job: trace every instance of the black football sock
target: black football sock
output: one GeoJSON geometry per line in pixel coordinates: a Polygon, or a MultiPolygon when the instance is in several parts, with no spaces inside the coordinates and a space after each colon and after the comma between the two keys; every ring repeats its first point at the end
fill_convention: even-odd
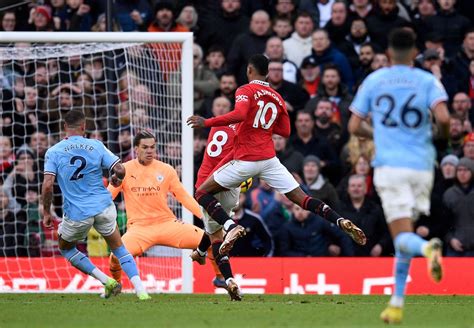
{"type": "Polygon", "coordinates": [[[219,253],[219,249],[222,244],[222,240],[217,242],[213,242],[212,245],[212,249],[215,260],[225,280],[229,278],[233,278],[232,270],[230,264],[228,255],[220,255],[219,253]]]}
{"type": "Polygon", "coordinates": [[[339,226],[338,221],[342,217],[332,209],[326,204],[318,199],[308,196],[304,200],[302,206],[303,209],[310,211],[339,226]]]}
{"type": "Polygon", "coordinates": [[[212,194],[206,192],[198,191],[196,194],[196,199],[198,202],[206,211],[212,218],[215,221],[219,224],[223,226],[225,222],[231,219],[227,214],[218,201],[212,194]]]}
{"type": "Polygon", "coordinates": [[[210,247],[211,243],[210,239],[207,233],[205,231],[200,242],[197,248],[197,250],[201,256],[203,256],[205,255],[208,248],[210,247]]]}

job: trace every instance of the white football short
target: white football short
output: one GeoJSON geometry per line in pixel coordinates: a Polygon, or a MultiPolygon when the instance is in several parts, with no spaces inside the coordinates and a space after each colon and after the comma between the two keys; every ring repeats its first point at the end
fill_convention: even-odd
{"type": "Polygon", "coordinates": [[[97,232],[103,236],[110,236],[116,228],[116,222],[117,214],[115,205],[112,202],[104,211],[92,217],[79,221],[74,221],[70,219],[65,215],[63,217],[58,229],[58,233],[61,237],[63,239],[68,242],[72,242],[85,239],[92,226],[97,230],[97,232]]]}
{"type": "Polygon", "coordinates": [[[389,167],[385,166],[375,168],[374,173],[374,185],[381,199],[383,208],[387,223],[390,223],[398,219],[405,218],[410,218],[416,221],[421,213],[428,215],[430,211],[430,200],[434,177],[433,171],[423,171],[406,168],[389,167]]]}
{"type": "Polygon", "coordinates": [[[257,177],[262,179],[268,183],[275,190],[283,194],[287,193],[299,187],[299,184],[288,170],[282,165],[277,157],[274,157],[270,159],[258,161],[251,161],[233,160],[214,172],[214,180],[220,185],[226,188],[230,189],[239,187],[242,182],[252,177],[257,177]]]}
{"type": "MultiPolygon", "coordinates": [[[[239,204],[240,186],[239,188],[235,188],[225,191],[220,192],[214,195],[228,215],[231,217],[233,216],[233,211],[239,204]]],[[[209,234],[213,234],[219,230],[222,229],[222,225],[213,220],[211,216],[204,210],[203,211],[204,215],[203,220],[205,231],[209,234]]]]}

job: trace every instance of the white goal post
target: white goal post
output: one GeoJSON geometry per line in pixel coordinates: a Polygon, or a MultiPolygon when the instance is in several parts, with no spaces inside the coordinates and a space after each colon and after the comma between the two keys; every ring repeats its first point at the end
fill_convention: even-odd
{"type": "MultiPolygon", "coordinates": [[[[181,170],[181,179],[187,191],[192,195],[194,182],[193,157],[193,130],[186,125],[186,118],[193,114],[193,34],[189,32],[179,33],[132,32],[128,33],[112,32],[0,32],[0,46],[5,49],[9,45],[21,43],[28,43],[45,45],[52,44],[68,45],[93,44],[125,44],[129,43],[152,44],[181,44],[181,53],[179,67],[179,77],[175,76],[176,82],[172,86],[181,100],[176,102],[181,108],[181,127],[179,132],[173,131],[181,142],[181,158],[179,162],[181,170]]],[[[192,263],[189,257],[190,251],[181,251],[181,267],[182,283],[180,291],[186,293],[193,293],[193,280],[192,263]]],[[[159,74],[147,58],[145,62],[144,74],[159,74]]],[[[193,217],[191,213],[183,208],[180,215],[185,222],[193,224],[193,217]]],[[[69,53],[58,53],[58,47],[51,56],[69,56],[69,53]]],[[[0,49],[0,64],[6,61],[5,57],[2,58],[2,49],[0,49]]],[[[0,292],[7,289],[2,289],[2,278],[0,273],[0,292]]],[[[178,126],[179,121],[175,118],[174,126],[178,126]]],[[[2,66],[0,65],[0,80],[2,77],[2,66]]],[[[155,117],[156,123],[160,124],[159,117],[155,117]]],[[[131,117],[129,125],[134,124],[131,117]]],[[[164,134],[170,131],[159,131],[164,134]]],[[[157,53],[160,49],[152,49],[157,53]]],[[[162,98],[168,97],[165,93],[162,98]]],[[[44,58],[49,58],[47,53],[44,58]]],[[[104,53],[109,50],[102,50],[104,53]]]]}

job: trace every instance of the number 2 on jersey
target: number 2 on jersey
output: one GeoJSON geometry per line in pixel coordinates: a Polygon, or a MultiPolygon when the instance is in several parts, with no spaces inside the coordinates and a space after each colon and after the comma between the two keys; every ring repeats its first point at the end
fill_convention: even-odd
{"type": "Polygon", "coordinates": [[[277,116],[278,112],[277,108],[275,104],[271,102],[266,103],[262,100],[261,100],[256,103],[259,107],[254,120],[253,125],[254,128],[258,128],[260,122],[261,127],[264,129],[269,129],[274,122],[277,116]],[[267,123],[266,120],[266,116],[267,112],[270,108],[272,110],[272,114],[269,121],[267,123]]]}
{"type": "Polygon", "coordinates": [[[217,157],[222,153],[223,147],[226,143],[228,139],[228,134],[224,131],[217,131],[213,136],[211,141],[208,145],[206,151],[207,149],[207,154],[211,157],[217,157]],[[212,149],[215,148],[214,150],[212,149]]]}
{"type": "Polygon", "coordinates": [[[83,178],[84,175],[80,173],[85,167],[86,165],[86,160],[84,157],[80,156],[73,156],[70,161],[70,165],[74,165],[76,161],[80,161],[81,162],[79,167],[75,170],[71,178],[70,179],[71,181],[75,181],[80,179],[83,178]]]}

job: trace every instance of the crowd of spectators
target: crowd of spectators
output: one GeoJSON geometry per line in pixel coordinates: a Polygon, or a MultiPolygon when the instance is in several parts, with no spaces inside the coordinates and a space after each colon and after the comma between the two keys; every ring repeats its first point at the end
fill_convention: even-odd
{"type": "MultiPolygon", "coordinates": [[[[448,91],[451,116],[449,141],[435,140],[438,156],[430,217],[421,217],[416,224],[416,232],[424,238],[439,237],[446,241],[446,254],[452,256],[474,256],[473,176],[474,172],[474,27],[474,2],[469,0],[215,0],[209,1],[115,0],[113,31],[194,32],[193,60],[194,70],[194,113],[210,118],[221,108],[233,108],[235,90],[246,81],[245,71],[248,58],[255,53],[265,54],[270,60],[268,82],[285,100],[292,124],[292,136],[288,139],[275,135],[273,140],[278,157],[308,193],[321,199],[362,228],[368,236],[367,246],[357,246],[336,228],[319,217],[294,205],[262,181],[255,180],[253,188],[241,198],[241,205],[236,211],[236,218],[248,231],[247,237],[236,244],[233,256],[381,256],[393,254],[391,239],[372,179],[373,141],[351,136],[346,129],[351,114],[349,108],[355,92],[367,75],[391,64],[386,52],[388,33],[397,26],[416,31],[419,54],[414,61],[414,65],[434,75],[448,91]]],[[[0,254],[5,256],[54,254],[50,249],[44,250],[45,238],[40,225],[41,209],[39,190],[45,150],[59,138],[61,113],[69,108],[80,107],[87,111],[89,135],[107,141],[107,111],[104,90],[104,62],[99,58],[70,57],[66,63],[51,61],[29,65],[22,62],[2,66],[2,135],[0,139],[1,172],[3,188],[1,193],[0,254]],[[91,96],[78,98],[86,91],[91,96]]],[[[13,7],[0,12],[1,31],[105,31],[106,0],[46,0],[13,7]]],[[[162,116],[150,100],[147,86],[134,81],[133,73],[117,72],[119,104],[116,108],[120,127],[117,137],[120,156],[125,161],[131,158],[131,126],[146,126],[150,116],[162,116]],[[130,102],[138,100],[146,105],[130,108],[130,102]]],[[[195,170],[199,168],[207,138],[206,131],[197,131],[194,138],[195,170]]],[[[179,142],[173,140],[162,151],[179,158],[179,142]]],[[[159,67],[166,65],[158,55],[159,67]]]]}

